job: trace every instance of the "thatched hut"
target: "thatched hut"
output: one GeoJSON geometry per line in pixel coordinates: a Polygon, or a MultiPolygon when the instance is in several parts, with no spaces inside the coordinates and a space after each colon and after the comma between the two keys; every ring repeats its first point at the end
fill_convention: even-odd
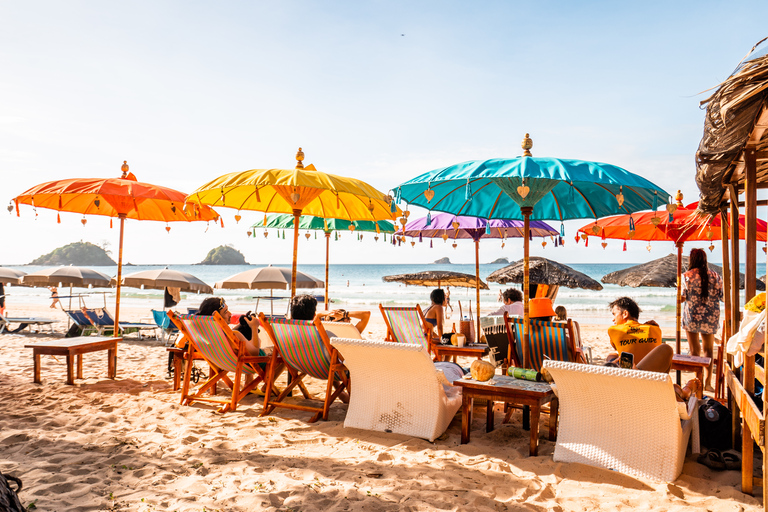
{"type": "MultiPolygon", "coordinates": [[[[566,265],[541,257],[530,257],[529,262],[529,282],[533,284],[545,284],[551,286],[563,286],[571,288],[579,288],[593,290],[602,290],[602,285],[588,276],[566,265]]],[[[524,275],[524,260],[521,259],[501,269],[496,270],[488,276],[487,280],[501,284],[512,283],[522,283],[524,275]]]]}
{"type": "MultiPolygon", "coordinates": [[[[677,283],[677,258],[675,254],[670,254],[662,258],[607,274],[601,278],[601,282],[608,284],[616,284],[621,286],[640,287],[644,286],[651,287],[675,287],[677,283]]],[[[689,260],[688,256],[682,256],[682,272],[688,271],[689,260]]],[[[710,269],[722,276],[722,268],[712,263],[708,263],[710,269]]],[[[740,288],[743,289],[745,283],[744,274],[740,274],[740,288]]],[[[765,284],[761,283],[757,285],[759,289],[764,290],[765,284]]]]}

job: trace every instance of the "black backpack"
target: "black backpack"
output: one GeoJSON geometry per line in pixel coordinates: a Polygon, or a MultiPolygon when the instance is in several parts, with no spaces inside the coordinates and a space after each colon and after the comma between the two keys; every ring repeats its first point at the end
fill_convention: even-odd
{"type": "Polygon", "coordinates": [[[701,444],[712,450],[727,450],[732,448],[731,429],[732,416],[730,410],[719,402],[711,398],[707,398],[699,407],[698,415],[699,413],[700,436],[701,444]]]}
{"type": "Polygon", "coordinates": [[[0,510],[12,512],[26,512],[19,499],[17,493],[21,491],[22,487],[22,483],[20,479],[9,475],[4,475],[0,472],[0,510]],[[15,484],[16,488],[15,490],[10,486],[11,481],[15,484]]]}

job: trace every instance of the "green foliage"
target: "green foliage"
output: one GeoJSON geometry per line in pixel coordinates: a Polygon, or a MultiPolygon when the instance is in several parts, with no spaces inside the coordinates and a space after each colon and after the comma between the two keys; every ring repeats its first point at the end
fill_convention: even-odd
{"type": "Polygon", "coordinates": [[[219,246],[209,252],[204,260],[199,264],[204,265],[244,265],[248,264],[240,251],[228,246],[219,246]]]}
{"type": "Polygon", "coordinates": [[[89,242],[82,242],[82,241],[66,245],[57,249],[30,262],[30,265],[65,265],[88,266],[111,266],[116,264],[103,248],[89,242]]]}

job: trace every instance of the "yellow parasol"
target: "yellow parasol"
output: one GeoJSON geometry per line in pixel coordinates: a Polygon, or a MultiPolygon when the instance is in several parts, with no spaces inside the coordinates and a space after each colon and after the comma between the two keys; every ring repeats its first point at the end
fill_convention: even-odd
{"type": "Polygon", "coordinates": [[[400,214],[400,210],[393,204],[391,198],[363,181],[319,172],[310,164],[305,168],[303,164],[304,154],[300,147],[296,155],[297,163],[295,169],[258,169],[222,175],[199,188],[187,197],[187,201],[201,205],[220,206],[241,210],[258,211],[268,213],[290,213],[294,215],[294,239],[292,265],[291,297],[295,296],[298,245],[300,217],[306,215],[354,221],[369,221],[392,220],[400,214]]]}

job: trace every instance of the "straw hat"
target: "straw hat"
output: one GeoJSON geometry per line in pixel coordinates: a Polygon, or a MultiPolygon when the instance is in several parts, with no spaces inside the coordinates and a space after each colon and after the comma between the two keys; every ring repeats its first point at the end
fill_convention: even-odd
{"type": "Polygon", "coordinates": [[[542,298],[534,298],[529,300],[529,315],[531,318],[556,316],[556,314],[553,308],[552,300],[543,296],[542,298]]]}

